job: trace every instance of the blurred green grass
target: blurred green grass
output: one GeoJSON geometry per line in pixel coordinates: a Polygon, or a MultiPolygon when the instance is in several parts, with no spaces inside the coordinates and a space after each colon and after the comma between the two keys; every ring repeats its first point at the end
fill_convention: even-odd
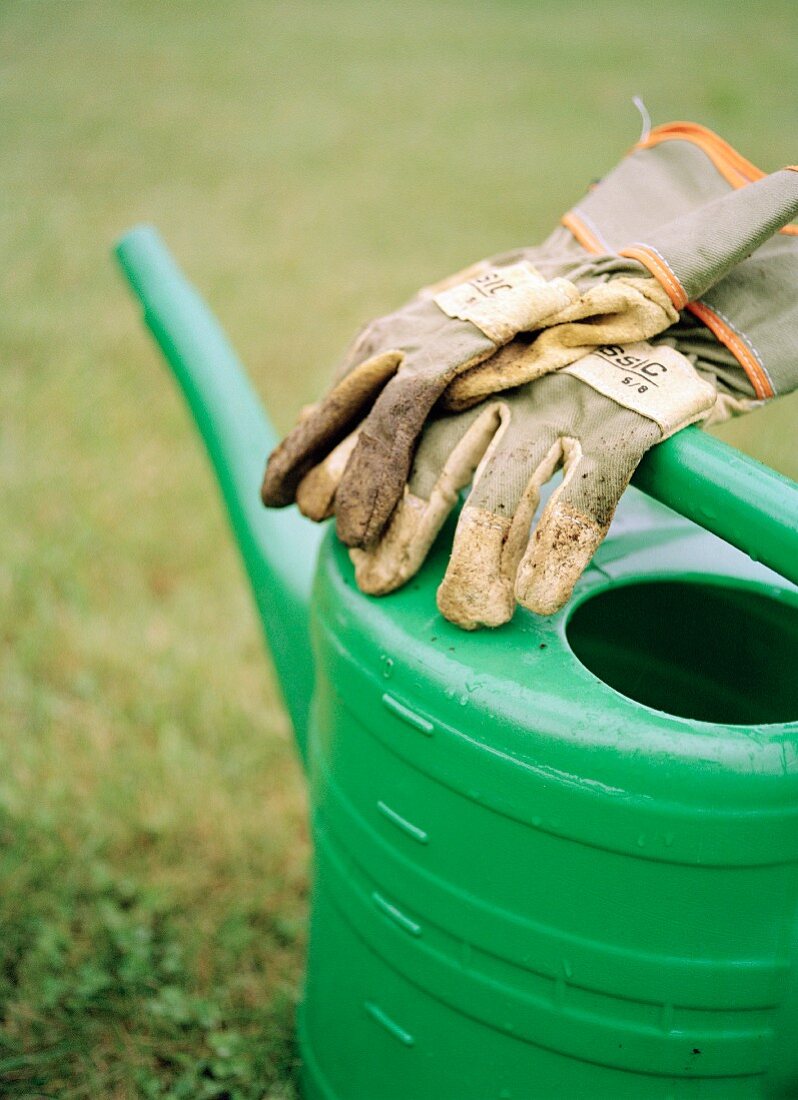
{"type": "MultiPolygon", "coordinates": [[[[281,429],[319,392],[338,353],[359,323],[392,307],[418,286],[493,251],[536,239],[638,136],[632,95],[642,95],[656,122],[687,117],[711,126],[766,169],[796,161],[798,121],[777,90],[796,86],[798,10],[791,1],[749,5],[681,0],[668,5],[528,3],[203,2],[190,5],[6,0],[0,9],[2,315],[1,344],[0,705],[0,1095],[14,1097],[288,1097],[293,1095],[292,1011],[302,966],[308,845],[302,788],[285,719],[216,494],[186,415],[109,261],[109,245],[132,222],[153,220],[223,321],[281,429]]],[[[789,475],[798,476],[794,426],[798,403],[793,397],[722,431],[723,436],[789,475]]]]}

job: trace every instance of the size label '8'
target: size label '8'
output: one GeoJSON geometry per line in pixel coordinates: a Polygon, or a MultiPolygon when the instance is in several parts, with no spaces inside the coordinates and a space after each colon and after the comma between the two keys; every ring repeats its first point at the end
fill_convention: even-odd
{"type": "Polygon", "coordinates": [[[656,422],[662,430],[664,438],[683,427],[702,419],[711,411],[717,396],[715,388],[698,374],[688,359],[675,349],[665,345],[655,347],[645,342],[624,346],[614,345],[602,346],[563,370],[618,403],[656,422]]]}

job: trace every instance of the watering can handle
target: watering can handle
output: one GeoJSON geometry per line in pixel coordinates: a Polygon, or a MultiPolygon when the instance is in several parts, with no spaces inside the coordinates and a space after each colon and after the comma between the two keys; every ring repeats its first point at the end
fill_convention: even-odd
{"type": "MultiPolygon", "coordinates": [[[[633,477],[634,486],[767,565],[794,583],[798,583],[798,485],[695,427],[688,427],[649,451],[633,477]]],[[[137,296],[147,303],[147,321],[170,359],[178,359],[179,374],[190,391],[211,388],[210,361],[215,355],[231,376],[237,374],[225,361],[233,356],[209,310],[181,275],[154,228],[140,227],[125,235],[116,251],[137,296]],[[186,333],[192,330],[204,338],[187,339],[186,333]]]]}
{"type": "Polygon", "coordinates": [[[794,583],[798,583],[798,484],[694,426],[682,430],[648,452],[632,478],[632,483],[639,489],[763,563],[794,583]]]}

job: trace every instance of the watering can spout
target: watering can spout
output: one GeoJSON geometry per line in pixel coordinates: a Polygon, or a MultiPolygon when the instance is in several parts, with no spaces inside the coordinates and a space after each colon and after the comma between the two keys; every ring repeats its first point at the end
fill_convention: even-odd
{"type": "Polygon", "coordinates": [[[308,631],[309,596],[322,529],[302,518],[294,508],[267,512],[260,503],[259,490],[265,457],[277,442],[276,435],[233,350],[218,323],[180,271],[154,228],[142,225],[125,234],[114,249],[120,265],[143,309],[144,319],[179,382],[213,465],[251,584],[302,758],[304,762],[309,704],[312,693],[314,674],[308,631]]]}

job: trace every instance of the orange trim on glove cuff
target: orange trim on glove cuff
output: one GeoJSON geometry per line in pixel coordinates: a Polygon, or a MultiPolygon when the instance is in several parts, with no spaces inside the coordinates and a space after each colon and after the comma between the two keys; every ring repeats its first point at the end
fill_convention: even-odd
{"type": "Polygon", "coordinates": [[[619,255],[636,260],[646,267],[653,276],[662,286],[668,294],[676,309],[681,311],[688,303],[689,297],[680,281],[667,262],[664,256],[651,246],[640,242],[619,251],[619,255]]]}
{"type": "Polygon", "coordinates": [[[607,246],[603,244],[597,235],[591,230],[573,210],[562,216],[561,222],[573,235],[579,243],[589,252],[595,254],[612,251],[607,246]]]}
{"type": "Polygon", "coordinates": [[[721,343],[730,350],[742,367],[753,387],[758,399],[768,399],[775,396],[772,385],[764,369],[754,353],[738,333],[707,305],[699,301],[688,303],[686,309],[702,321],[713,333],[721,343]]]}

